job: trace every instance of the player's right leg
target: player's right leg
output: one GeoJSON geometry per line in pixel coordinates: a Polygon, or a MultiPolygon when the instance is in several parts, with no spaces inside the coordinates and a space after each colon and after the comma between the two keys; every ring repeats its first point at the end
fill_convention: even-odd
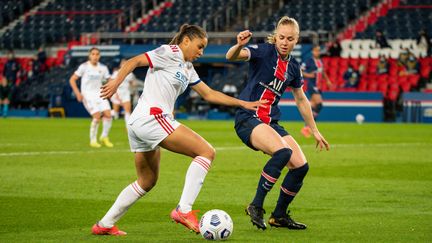
{"type": "Polygon", "coordinates": [[[278,179],[282,170],[287,164],[291,157],[292,151],[286,142],[282,138],[273,128],[266,124],[260,124],[253,129],[250,138],[250,142],[253,147],[263,152],[272,156],[263,169],[258,184],[256,194],[250,205],[246,208],[246,212],[251,218],[253,224],[262,229],[266,229],[266,226],[263,215],[265,212],[263,208],[264,200],[266,196],[278,179]]]}
{"type": "Polygon", "coordinates": [[[206,140],[186,126],[180,125],[175,131],[162,141],[160,145],[165,149],[192,157],[193,159],[187,171],[183,191],[178,206],[172,210],[170,217],[176,222],[182,224],[194,232],[199,233],[198,217],[195,210],[191,209],[200,191],[205,178],[210,168],[212,162],[215,156],[215,150],[206,140]]]}
{"type": "Polygon", "coordinates": [[[98,235],[126,235],[126,232],[121,231],[114,225],[127,211],[134,203],[142,197],[154,187],[157,181],[159,173],[160,155],[160,149],[155,149],[157,150],[146,152],[135,152],[135,162],[138,179],[123,189],[112,206],[103,218],[93,226],[92,233],[98,235]]]}

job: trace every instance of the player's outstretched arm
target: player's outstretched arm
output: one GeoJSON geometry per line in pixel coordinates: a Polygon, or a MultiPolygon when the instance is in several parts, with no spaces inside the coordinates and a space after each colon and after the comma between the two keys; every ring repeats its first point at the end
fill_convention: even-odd
{"type": "Polygon", "coordinates": [[[312,111],[311,106],[305,94],[304,93],[302,88],[293,88],[292,91],[294,97],[299,111],[303,118],[306,124],[306,125],[310,127],[313,133],[314,137],[316,141],[316,146],[320,151],[325,148],[327,150],[331,149],[330,148],[329,144],[324,137],[320,133],[318,129],[314,120],[312,111]]]}
{"type": "Polygon", "coordinates": [[[244,108],[250,110],[257,110],[259,106],[263,105],[267,103],[267,100],[262,100],[251,102],[240,100],[224,94],[218,91],[214,90],[209,87],[203,82],[199,82],[199,83],[193,86],[192,85],[192,89],[196,91],[201,97],[210,103],[212,103],[229,106],[236,106],[244,108]]]}
{"type": "Polygon", "coordinates": [[[146,55],[142,54],[128,60],[120,69],[117,76],[114,80],[111,80],[107,83],[101,87],[101,93],[100,97],[105,99],[109,99],[111,96],[115,94],[118,88],[128,74],[132,72],[136,67],[143,66],[149,66],[149,61],[146,55]]]}
{"type": "Polygon", "coordinates": [[[252,36],[252,33],[248,30],[247,30],[240,32],[237,36],[237,44],[231,47],[228,51],[226,55],[226,59],[232,61],[244,61],[248,59],[249,57],[249,52],[246,50],[242,48],[248,43],[252,36]]]}

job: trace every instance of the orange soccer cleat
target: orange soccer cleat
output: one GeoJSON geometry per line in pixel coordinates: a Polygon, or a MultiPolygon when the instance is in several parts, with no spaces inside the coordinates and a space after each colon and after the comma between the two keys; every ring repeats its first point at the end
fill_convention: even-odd
{"type": "Polygon", "coordinates": [[[122,236],[127,235],[127,233],[123,231],[121,231],[115,226],[114,226],[110,228],[105,228],[98,225],[98,223],[96,223],[92,228],[92,234],[97,235],[107,235],[122,236]]]}
{"type": "Polygon", "coordinates": [[[301,130],[301,134],[302,133],[304,137],[309,138],[311,137],[311,130],[308,126],[304,126],[301,130]]]}
{"type": "Polygon", "coordinates": [[[179,211],[178,207],[174,209],[173,209],[170,215],[170,216],[176,223],[180,223],[192,231],[193,231],[198,234],[200,232],[199,229],[198,219],[196,213],[200,210],[193,210],[187,213],[183,213],[179,211]]]}

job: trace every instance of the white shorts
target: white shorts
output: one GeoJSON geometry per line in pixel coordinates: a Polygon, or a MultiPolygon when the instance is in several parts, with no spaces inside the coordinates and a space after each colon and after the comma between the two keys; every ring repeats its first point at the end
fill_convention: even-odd
{"type": "Polygon", "coordinates": [[[131,98],[130,97],[131,95],[129,90],[121,91],[123,90],[118,90],[110,99],[113,104],[121,105],[121,104],[126,102],[130,102],[131,98]]]}
{"type": "Polygon", "coordinates": [[[137,119],[133,121],[129,121],[127,126],[129,143],[132,152],[143,152],[152,151],[157,149],[159,144],[176,129],[181,125],[174,119],[172,114],[160,114],[150,115],[143,117],[137,119]]]}
{"type": "Polygon", "coordinates": [[[109,104],[108,100],[98,97],[88,98],[84,97],[83,100],[83,104],[86,109],[90,115],[92,115],[98,112],[102,112],[106,110],[111,110],[110,104],[109,104]]]}

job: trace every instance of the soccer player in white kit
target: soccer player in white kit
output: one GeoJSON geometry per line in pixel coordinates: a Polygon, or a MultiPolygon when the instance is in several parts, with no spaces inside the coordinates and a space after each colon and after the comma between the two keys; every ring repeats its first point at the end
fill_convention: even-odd
{"type": "Polygon", "coordinates": [[[124,78],[138,66],[150,66],[145,79],[143,92],[138,103],[128,121],[128,134],[131,150],[135,155],[135,162],[138,179],[123,189],[112,206],[103,218],[92,227],[92,233],[98,235],[125,235],[125,231],[121,231],[114,225],[138,199],[142,197],[154,187],[159,176],[160,153],[160,147],[173,152],[183,154],[193,158],[187,171],[183,191],[177,207],[173,209],[170,215],[175,222],[182,224],[194,232],[199,233],[199,228],[196,210],[192,210],[192,206],[199,193],[206,175],[215,156],[215,149],[203,138],[189,128],[176,121],[173,116],[174,106],[176,99],[189,86],[209,102],[231,106],[239,106],[246,109],[255,110],[262,104],[266,103],[266,100],[250,102],[236,99],[217,91],[213,90],[200,80],[191,62],[200,57],[207,44],[207,34],[201,27],[194,25],[183,25],[169,45],[163,45],[156,49],[137,56],[127,61],[120,70],[117,78],[102,87],[101,97],[108,98],[113,95],[124,78]]]}
{"type": "MultiPolygon", "coordinates": [[[[131,113],[132,107],[131,102],[131,98],[130,85],[134,85],[133,84],[136,79],[135,75],[132,72],[125,77],[125,79],[118,88],[117,92],[112,96],[110,100],[111,100],[113,107],[113,114],[112,114],[115,119],[117,119],[119,115],[120,107],[123,107],[124,111],[124,117],[126,125],[131,113]]],[[[119,70],[115,70],[110,78],[114,79],[117,77],[118,73],[119,70]]],[[[120,65],[120,69],[122,65],[123,66],[126,61],[125,59],[122,59],[120,65]]]]}
{"type": "Polygon", "coordinates": [[[108,68],[99,62],[100,56],[100,50],[94,47],[89,50],[89,60],[79,66],[79,67],[70,78],[69,82],[78,101],[83,103],[85,108],[92,117],[92,120],[90,128],[90,147],[99,148],[101,147],[97,140],[97,134],[99,125],[101,118],[101,113],[103,113],[103,130],[100,139],[101,143],[108,147],[113,147],[113,146],[108,137],[110,129],[112,124],[111,109],[110,105],[108,101],[100,97],[100,90],[102,85],[102,81],[110,79],[110,74],[108,68]],[[76,82],[81,77],[81,85],[79,90],[76,82]]]}

